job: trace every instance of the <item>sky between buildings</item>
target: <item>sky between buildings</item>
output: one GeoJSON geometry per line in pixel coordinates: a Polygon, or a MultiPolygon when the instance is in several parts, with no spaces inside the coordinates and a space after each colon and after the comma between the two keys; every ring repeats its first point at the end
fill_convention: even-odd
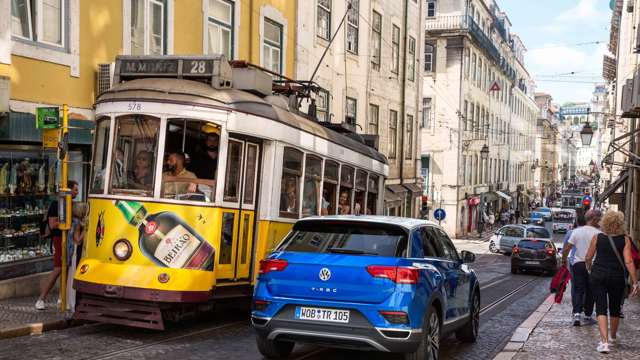
{"type": "Polygon", "coordinates": [[[609,0],[498,0],[499,7],[505,11],[513,24],[512,31],[520,36],[528,50],[525,54],[525,66],[536,81],[537,91],[551,94],[555,102],[590,101],[595,83],[602,82],[602,59],[608,44],[611,15],[609,0]]]}

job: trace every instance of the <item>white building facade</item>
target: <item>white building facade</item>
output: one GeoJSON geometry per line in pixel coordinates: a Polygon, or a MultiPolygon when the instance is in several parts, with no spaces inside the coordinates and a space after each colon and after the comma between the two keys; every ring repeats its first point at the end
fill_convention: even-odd
{"type": "Polygon", "coordinates": [[[427,188],[430,209],[443,208],[447,214],[443,224],[447,230],[460,236],[476,232],[479,224],[484,228],[482,212],[496,212],[509,206],[524,215],[530,198],[533,194],[533,178],[531,170],[535,137],[535,125],[538,109],[533,98],[533,83],[524,66],[523,55],[526,49],[518,37],[508,29],[511,25],[505,13],[492,0],[426,1],[433,4],[433,10],[427,13],[425,23],[424,86],[423,91],[422,152],[423,164],[428,165],[431,175],[427,188]],[[489,150],[485,160],[482,155],[482,148],[489,150]]]}
{"type": "Polygon", "coordinates": [[[378,0],[312,0],[298,6],[298,19],[296,59],[296,78],[309,80],[319,64],[313,80],[323,89],[313,96],[317,109],[318,120],[337,124],[344,123],[360,134],[378,136],[378,149],[388,157],[389,171],[385,195],[385,214],[412,217],[419,216],[422,182],[419,172],[420,151],[419,140],[420,98],[422,73],[419,55],[422,51],[423,36],[422,23],[423,1],[411,0],[386,1],[378,0]],[[347,13],[347,3],[353,6],[347,13]],[[344,24],[339,26],[346,13],[344,24]]]}

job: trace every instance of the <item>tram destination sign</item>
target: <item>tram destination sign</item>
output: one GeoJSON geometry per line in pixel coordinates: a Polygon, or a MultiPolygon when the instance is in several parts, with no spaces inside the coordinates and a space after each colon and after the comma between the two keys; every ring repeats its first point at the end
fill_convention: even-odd
{"type": "Polygon", "coordinates": [[[224,56],[193,56],[189,57],[181,56],[117,56],[116,63],[114,83],[118,83],[122,81],[148,77],[167,78],[185,78],[193,80],[202,80],[213,84],[219,79],[230,81],[232,76],[230,66],[224,56]]]}

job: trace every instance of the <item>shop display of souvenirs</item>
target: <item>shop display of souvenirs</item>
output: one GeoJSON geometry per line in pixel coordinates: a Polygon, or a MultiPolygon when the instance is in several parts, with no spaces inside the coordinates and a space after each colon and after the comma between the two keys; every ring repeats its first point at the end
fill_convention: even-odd
{"type": "Polygon", "coordinates": [[[29,158],[21,159],[0,159],[0,194],[15,195],[54,193],[55,189],[55,166],[49,166],[49,164],[41,159],[34,160],[29,158]]]}

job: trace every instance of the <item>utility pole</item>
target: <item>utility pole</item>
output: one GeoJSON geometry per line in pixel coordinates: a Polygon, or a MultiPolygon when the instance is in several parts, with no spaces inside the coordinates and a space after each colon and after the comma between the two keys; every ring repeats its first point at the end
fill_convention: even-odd
{"type": "Polygon", "coordinates": [[[59,147],[59,160],[61,164],[60,190],[58,202],[59,208],[59,228],[62,233],[62,240],[62,264],[60,284],[61,311],[64,312],[66,310],[67,298],[67,246],[67,240],[71,222],[71,189],[67,188],[68,180],[68,124],[68,104],[63,104],[63,119],[61,137],[61,141],[59,147]]]}

